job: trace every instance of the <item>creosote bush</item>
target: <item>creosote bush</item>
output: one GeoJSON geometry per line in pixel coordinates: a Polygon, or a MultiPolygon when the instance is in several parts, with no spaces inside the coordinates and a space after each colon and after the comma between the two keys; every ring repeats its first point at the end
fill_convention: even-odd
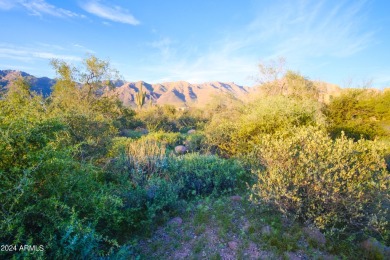
{"type": "Polygon", "coordinates": [[[324,119],[321,110],[321,106],[315,102],[310,100],[304,101],[282,96],[276,96],[256,100],[245,105],[238,105],[231,109],[214,115],[205,130],[207,141],[210,145],[217,147],[222,155],[232,156],[249,154],[252,150],[255,144],[261,139],[263,135],[270,134],[282,129],[286,129],[299,126],[320,125],[324,125],[324,119]]]}
{"type": "Polygon", "coordinates": [[[385,206],[389,204],[389,174],[386,170],[382,153],[384,148],[374,141],[360,140],[356,142],[343,135],[335,140],[331,139],[326,132],[315,127],[300,127],[285,131],[281,131],[271,135],[265,135],[259,142],[254,153],[265,167],[264,171],[255,170],[258,180],[252,190],[254,199],[276,205],[282,212],[292,214],[303,221],[308,221],[323,229],[328,228],[333,231],[344,231],[357,232],[363,229],[370,233],[384,237],[388,236],[389,224],[389,214],[385,206]]]}

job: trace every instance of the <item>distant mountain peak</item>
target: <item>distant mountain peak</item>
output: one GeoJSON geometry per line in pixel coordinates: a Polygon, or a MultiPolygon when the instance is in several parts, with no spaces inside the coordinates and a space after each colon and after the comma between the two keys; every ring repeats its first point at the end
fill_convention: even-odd
{"type": "Polygon", "coordinates": [[[27,80],[31,86],[31,88],[34,92],[40,93],[46,96],[50,95],[51,91],[51,87],[55,84],[56,80],[45,77],[38,78],[27,73],[22,71],[16,70],[0,70],[0,89],[7,88],[7,85],[14,80],[20,76],[27,80]]]}

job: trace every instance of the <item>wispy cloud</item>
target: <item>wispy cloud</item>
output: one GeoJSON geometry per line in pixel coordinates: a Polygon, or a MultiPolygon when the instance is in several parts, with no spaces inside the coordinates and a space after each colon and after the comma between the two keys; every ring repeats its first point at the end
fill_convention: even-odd
{"type": "Polygon", "coordinates": [[[86,11],[97,16],[111,21],[128,24],[133,25],[137,25],[141,23],[127,10],[119,6],[113,6],[113,7],[101,4],[99,1],[90,1],[80,6],[86,11]]]}
{"type": "Polygon", "coordinates": [[[17,46],[10,45],[4,44],[0,44],[0,58],[12,60],[17,60],[23,62],[31,62],[37,59],[46,60],[55,59],[59,59],[67,61],[81,61],[81,57],[69,54],[63,54],[57,53],[50,51],[46,51],[39,48],[33,48],[17,46]]]}
{"type": "Polygon", "coordinates": [[[291,2],[287,1],[284,3],[273,8],[256,20],[251,26],[253,31],[261,30],[262,38],[258,39],[267,42],[274,42],[272,50],[275,56],[293,56],[297,58],[305,58],[325,56],[342,57],[348,57],[363,50],[374,43],[374,37],[375,31],[366,31],[362,30],[361,26],[366,19],[365,14],[366,1],[362,1],[350,2],[342,1],[333,6],[328,2],[323,0],[316,2],[309,1],[291,2]]]}
{"type": "Polygon", "coordinates": [[[173,53],[172,53],[173,51],[171,45],[172,47],[172,42],[170,38],[168,37],[164,37],[160,39],[152,42],[148,44],[150,46],[160,51],[162,58],[166,60],[172,57],[173,53]]]}
{"type": "Polygon", "coordinates": [[[0,0],[0,9],[5,10],[10,10],[16,7],[21,7],[28,11],[30,15],[40,16],[47,15],[64,18],[66,17],[70,18],[77,17],[85,18],[85,16],[53,5],[48,3],[44,0],[17,0],[13,1],[9,0],[0,0]]]}
{"type": "Polygon", "coordinates": [[[72,44],[73,49],[81,52],[92,54],[96,53],[95,51],[89,48],[77,43],[73,43],[75,44],[72,44]]]}
{"type": "Polygon", "coordinates": [[[196,44],[181,44],[167,37],[162,37],[149,45],[159,51],[160,58],[154,67],[149,66],[156,58],[155,52],[150,58],[149,64],[142,69],[156,76],[156,80],[161,79],[168,79],[172,80],[183,79],[194,82],[217,80],[227,81],[234,78],[245,84],[251,84],[255,83],[250,78],[257,73],[257,65],[261,60],[274,59],[281,56],[286,57],[289,62],[296,69],[300,69],[305,66],[311,68],[321,63],[324,67],[332,65],[324,65],[323,60],[318,60],[325,57],[340,58],[350,57],[375,44],[374,37],[377,32],[366,29],[360,25],[365,24],[367,1],[347,2],[343,1],[333,5],[327,1],[321,1],[281,1],[259,10],[256,16],[245,26],[237,30],[228,30],[222,37],[211,39],[207,48],[200,53],[197,51],[196,44]]]}
{"type": "Polygon", "coordinates": [[[22,1],[18,1],[21,5],[27,9],[32,15],[43,16],[41,15],[45,14],[58,17],[84,17],[84,16],[62,8],[59,8],[46,2],[43,0],[30,0],[28,1],[24,0],[20,0],[22,1]]]}

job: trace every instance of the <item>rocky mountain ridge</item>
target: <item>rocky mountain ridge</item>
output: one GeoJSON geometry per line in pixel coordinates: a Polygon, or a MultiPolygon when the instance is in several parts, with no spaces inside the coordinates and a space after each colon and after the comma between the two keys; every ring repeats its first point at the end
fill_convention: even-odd
{"type": "MultiPolygon", "coordinates": [[[[213,98],[225,95],[233,96],[238,99],[243,100],[247,100],[262,94],[262,88],[258,86],[251,87],[241,86],[233,82],[227,83],[217,81],[195,84],[183,81],[169,82],[152,84],[142,81],[135,82],[117,81],[113,82],[114,88],[108,92],[108,95],[115,95],[127,106],[136,107],[135,100],[137,93],[141,90],[146,93],[145,103],[158,105],[169,104],[179,107],[192,107],[194,106],[201,107],[211,102],[213,98]]],[[[50,95],[52,86],[55,84],[56,80],[45,77],[38,78],[22,71],[8,70],[0,70],[0,90],[6,88],[9,83],[17,77],[22,76],[31,84],[33,90],[46,96],[50,95]]],[[[320,90],[320,96],[319,100],[323,102],[329,102],[331,96],[336,96],[341,93],[341,89],[336,85],[323,82],[315,82],[316,87],[320,90]]]]}
{"type": "Polygon", "coordinates": [[[36,92],[42,94],[46,96],[50,95],[51,91],[51,87],[55,84],[56,80],[48,78],[49,77],[36,77],[27,73],[22,71],[12,70],[0,70],[0,90],[3,89],[7,88],[7,85],[14,80],[19,77],[23,77],[24,78],[28,81],[31,86],[31,89],[36,92]]]}

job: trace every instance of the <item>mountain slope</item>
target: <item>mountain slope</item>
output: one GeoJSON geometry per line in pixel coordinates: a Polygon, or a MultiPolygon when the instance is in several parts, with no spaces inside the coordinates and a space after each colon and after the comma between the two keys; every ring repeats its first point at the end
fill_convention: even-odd
{"type": "Polygon", "coordinates": [[[110,94],[113,95],[117,95],[120,100],[126,105],[135,106],[135,95],[139,92],[142,84],[143,92],[146,92],[146,103],[152,102],[154,104],[170,104],[181,107],[190,106],[203,106],[210,102],[214,96],[218,96],[222,94],[232,95],[240,99],[244,99],[248,95],[249,91],[248,88],[237,85],[233,83],[228,83],[214,82],[198,84],[192,84],[182,81],[153,84],[149,84],[141,81],[139,82],[130,82],[114,89],[110,94]]]}
{"type": "MultiPolygon", "coordinates": [[[[136,107],[135,98],[142,85],[142,91],[146,93],[145,104],[151,103],[160,105],[167,104],[171,104],[177,107],[184,107],[193,106],[202,107],[209,103],[216,97],[223,95],[228,95],[233,96],[241,100],[246,100],[255,98],[264,95],[263,90],[261,86],[249,87],[244,87],[234,83],[210,82],[199,84],[192,84],[184,81],[170,82],[151,84],[142,81],[136,82],[128,82],[120,80],[113,82],[115,88],[107,93],[110,95],[115,95],[127,106],[136,107]]],[[[0,70],[0,90],[5,88],[12,80],[20,76],[24,77],[31,85],[33,90],[46,96],[50,95],[51,91],[51,87],[55,84],[56,80],[45,77],[38,78],[24,72],[12,70],[0,70]]],[[[313,82],[316,87],[320,90],[320,94],[319,101],[327,103],[333,97],[340,95],[342,89],[335,85],[324,82],[313,82]]]]}
{"type": "Polygon", "coordinates": [[[46,96],[50,95],[51,91],[51,87],[55,84],[56,81],[52,79],[45,77],[38,78],[27,73],[21,71],[11,70],[0,70],[0,89],[2,89],[6,88],[9,83],[13,80],[19,77],[23,77],[24,78],[28,81],[31,86],[31,89],[36,92],[42,94],[46,96]]]}

